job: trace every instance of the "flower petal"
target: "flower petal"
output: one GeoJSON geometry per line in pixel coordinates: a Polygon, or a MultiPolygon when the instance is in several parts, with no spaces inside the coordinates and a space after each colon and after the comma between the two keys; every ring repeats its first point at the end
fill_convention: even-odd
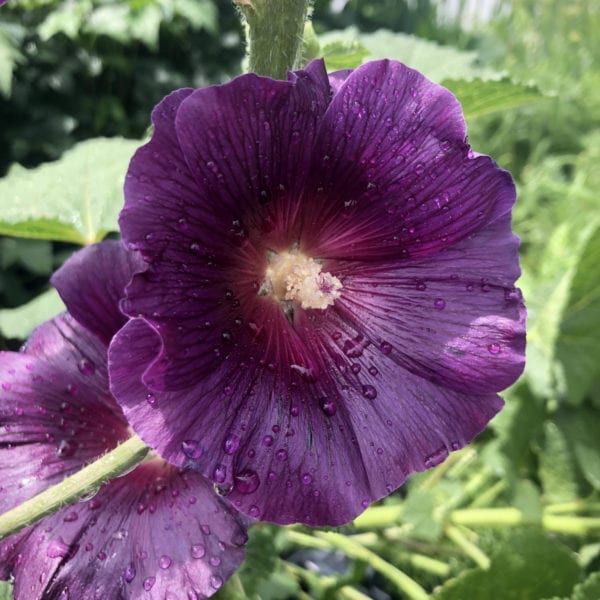
{"type": "Polygon", "coordinates": [[[56,287],[70,314],[107,344],[115,333],[126,322],[126,317],[119,309],[119,301],[123,298],[125,287],[135,272],[144,271],[145,265],[137,253],[126,251],[119,241],[105,241],[98,244],[86,247],[73,254],[52,277],[51,282],[56,287]]]}
{"type": "MultiPolygon", "coordinates": [[[[233,366],[184,391],[153,394],[151,403],[138,401],[149,393],[142,383],[143,368],[160,348],[160,338],[142,319],[131,320],[114,338],[109,353],[112,389],[136,432],[165,458],[176,464],[196,468],[209,477],[238,509],[253,517],[284,524],[299,521],[312,525],[338,525],[353,519],[372,502],[399,487],[411,471],[425,469],[473,439],[503,404],[495,394],[470,395],[445,389],[397,367],[391,360],[386,363],[380,377],[385,384],[374,388],[355,384],[355,376],[343,355],[323,346],[318,337],[313,338],[315,351],[328,355],[329,368],[316,380],[292,369],[292,375],[277,368],[273,371],[258,365],[233,366]]],[[[313,324],[300,324],[312,332],[313,324]]]]}
{"type": "Polygon", "coordinates": [[[489,157],[471,155],[465,140],[465,126],[459,103],[446,89],[427,80],[419,73],[395,61],[382,60],[365,64],[350,74],[333,98],[321,124],[303,206],[304,227],[301,235],[303,249],[312,256],[343,259],[405,258],[430,255],[460,240],[509,211],[515,199],[514,186],[509,174],[497,168],[489,157]]]}
{"type": "Polygon", "coordinates": [[[243,560],[243,546],[247,539],[244,519],[215,494],[210,485],[200,475],[179,472],[159,459],[155,459],[130,473],[103,486],[93,499],[68,507],[43,521],[20,549],[20,556],[15,568],[15,600],[42,598],[82,598],[97,600],[112,598],[186,599],[191,597],[205,598],[215,593],[243,560]]]}
{"type": "MultiPolygon", "coordinates": [[[[481,394],[500,391],[513,383],[523,371],[525,342],[525,311],[520,291],[513,286],[518,274],[518,240],[511,232],[509,216],[505,216],[490,226],[430,258],[416,259],[406,264],[374,263],[359,265],[353,262],[338,266],[339,272],[344,274],[344,293],[328,315],[316,315],[314,326],[342,352],[354,359],[357,347],[375,349],[368,359],[356,360],[366,369],[371,365],[379,368],[382,362],[391,361],[416,374],[440,385],[468,393],[481,394]]],[[[378,384],[383,388],[390,383],[383,381],[378,384]]]]}

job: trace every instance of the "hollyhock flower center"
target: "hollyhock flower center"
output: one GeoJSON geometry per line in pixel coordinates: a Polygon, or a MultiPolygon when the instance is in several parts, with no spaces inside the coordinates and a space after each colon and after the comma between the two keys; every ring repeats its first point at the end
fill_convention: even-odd
{"type": "Polygon", "coordinates": [[[327,272],[322,272],[322,265],[315,259],[308,257],[293,248],[292,250],[279,253],[270,253],[263,283],[260,293],[266,295],[270,295],[279,302],[296,302],[304,309],[319,309],[323,310],[332,305],[339,296],[343,285],[338,278],[327,272]]]}

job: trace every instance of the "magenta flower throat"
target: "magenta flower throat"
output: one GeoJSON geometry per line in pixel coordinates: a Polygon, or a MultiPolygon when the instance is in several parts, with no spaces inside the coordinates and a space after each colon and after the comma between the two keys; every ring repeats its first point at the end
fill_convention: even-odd
{"type": "Polygon", "coordinates": [[[121,308],[132,318],[111,343],[109,358],[111,388],[136,433],[171,463],[201,471],[243,512],[266,521],[337,525],[353,518],[372,502],[396,489],[410,473],[431,467],[474,438],[503,405],[497,393],[512,383],[522,371],[524,359],[524,306],[514,283],[519,274],[516,236],[511,233],[510,212],[516,196],[511,177],[488,157],[471,153],[459,104],[449,92],[396,61],[379,61],[328,78],[321,61],[280,81],[248,74],[222,86],[174,91],[154,109],[154,137],[132,158],[125,186],[126,203],[120,219],[124,244],[144,257],[148,269],[134,277],[121,308]]]}

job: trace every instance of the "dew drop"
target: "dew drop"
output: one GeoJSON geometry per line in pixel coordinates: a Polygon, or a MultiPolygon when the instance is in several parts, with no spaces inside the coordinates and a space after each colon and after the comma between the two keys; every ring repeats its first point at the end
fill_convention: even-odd
{"type": "Polygon", "coordinates": [[[296,417],[298,416],[300,411],[298,406],[296,405],[292,405],[290,411],[291,416],[296,417]]]}
{"type": "Polygon", "coordinates": [[[442,310],[445,308],[446,304],[445,300],[441,298],[436,298],[434,302],[434,308],[437,310],[442,310]]]}
{"type": "Polygon", "coordinates": [[[153,587],[155,583],[156,579],[155,577],[149,577],[145,579],[143,583],[143,587],[145,591],[150,591],[153,587]]]}
{"type": "Polygon", "coordinates": [[[221,464],[218,464],[215,468],[213,472],[213,480],[217,483],[224,483],[226,478],[226,466],[221,464]]]}
{"type": "Polygon", "coordinates": [[[195,559],[200,559],[204,557],[206,552],[206,549],[204,545],[199,543],[200,544],[195,544],[191,546],[191,556],[195,559]]]}
{"type": "Polygon", "coordinates": [[[63,519],[64,522],[73,522],[78,520],[78,516],[77,512],[73,511],[71,511],[67,513],[63,519]]]}
{"type": "Polygon", "coordinates": [[[11,384],[7,382],[3,382],[1,385],[2,389],[5,391],[10,391],[11,389],[11,384]]]}
{"type": "Polygon", "coordinates": [[[262,442],[264,446],[269,447],[272,445],[274,440],[272,436],[271,435],[267,435],[263,438],[262,442]]]}
{"type": "Polygon", "coordinates": [[[46,551],[46,555],[50,558],[61,558],[67,555],[69,550],[69,546],[65,543],[61,536],[58,538],[51,541],[48,546],[46,551]]]}
{"type": "Polygon", "coordinates": [[[288,458],[288,454],[286,450],[284,449],[279,449],[276,454],[276,458],[280,461],[284,461],[288,458]]]}
{"type": "Polygon", "coordinates": [[[181,447],[183,453],[190,459],[196,460],[202,457],[203,451],[198,441],[190,439],[183,441],[181,447]]]}
{"type": "Polygon", "coordinates": [[[242,471],[241,471],[234,476],[234,489],[242,494],[249,494],[254,492],[260,486],[260,479],[257,473],[252,470],[247,469],[242,471]]]}
{"type": "Polygon", "coordinates": [[[156,401],[156,397],[153,394],[149,393],[146,396],[146,402],[151,406],[155,405],[156,401]]]}
{"type": "Polygon", "coordinates": [[[86,376],[90,376],[90,375],[94,374],[96,366],[93,362],[86,358],[82,358],[78,363],[78,368],[81,373],[86,376]]]}
{"type": "Polygon", "coordinates": [[[362,389],[362,393],[363,397],[368,398],[366,399],[372,400],[376,398],[377,396],[377,390],[371,385],[363,385],[362,389]]]}
{"type": "Polygon", "coordinates": [[[133,563],[130,563],[125,569],[123,575],[124,578],[127,583],[131,583],[135,577],[136,575],[136,571],[135,567],[133,563]]]}
{"type": "Polygon", "coordinates": [[[393,349],[391,344],[387,341],[383,341],[382,343],[381,341],[380,348],[381,352],[385,355],[389,355],[393,349]]]}
{"type": "Polygon", "coordinates": [[[370,366],[368,369],[369,373],[374,376],[378,375],[379,371],[378,370],[375,366],[370,366]]]}
{"type": "Polygon", "coordinates": [[[319,401],[321,409],[326,415],[330,417],[335,415],[337,411],[337,406],[336,402],[327,398],[321,398],[319,401]]]}
{"type": "Polygon", "coordinates": [[[223,449],[226,454],[231,455],[235,453],[239,449],[240,443],[240,439],[236,434],[232,434],[226,438],[223,445],[223,449]]]}
{"type": "Polygon", "coordinates": [[[223,579],[219,576],[215,575],[212,575],[210,579],[211,586],[216,590],[217,590],[221,587],[223,583],[223,579]]]}
{"type": "Polygon", "coordinates": [[[430,468],[435,466],[441,463],[448,455],[448,451],[446,447],[442,446],[434,452],[425,458],[424,463],[426,468],[430,468]]]}
{"type": "Polygon", "coordinates": [[[302,482],[304,485],[308,485],[312,483],[313,478],[312,477],[309,473],[306,473],[302,475],[302,482]]]}
{"type": "Polygon", "coordinates": [[[500,353],[501,349],[500,345],[497,343],[492,343],[488,346],[488,350],[490,354],[496,355],[500,353]]]}
{"type": "Polygon", "coordinates": [[[367,509],[370,503],[367,499],[364,499],[361,503],[362,508],[367,509]]]}
{"type": "Polygon", "coordinates": [[[255,518],[256,518],[259,516],[260,512],[257,506],[255,505],[251,505],[249,508],[249,515],[255,518]]]}
{"type": "Polygon", "coordinates": [[[418,282],[416,285],[416,289],[419,291],[425,291],[427,288],[426,284],[423,282],[418,282]]]}
{"type": "Polygon", "coordinates": [[[73,396],[77,394],[78,390],[79,389],[75,386],[71,384],[68,384],[66,387],[66,392],[68,395],[73,396]]]}
{"type": "Polygon", "coordinates": [[[209,561],[211,565],[216,567],[220,565],[221,564],[221,560],[218,556],[214,556],[210,558],[209,561]]]}
{"type": "Polygon", "coordinates": [[[171,557],[167,555],[162,555],[159,560],[159,567],[162,569],[167,569],[171,566],[172,561],[171,557]]]}
{"type": "Polygon", "coordinates": [[[357,374],[361,371],[361,365],[357,363],[355,363],[351,365],[351,369],[352,373],[357,374]]]}

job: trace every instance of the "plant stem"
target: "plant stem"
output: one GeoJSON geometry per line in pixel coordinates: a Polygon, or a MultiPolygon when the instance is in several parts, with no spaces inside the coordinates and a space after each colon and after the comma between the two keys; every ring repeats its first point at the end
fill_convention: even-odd
{"type": "Polygon", "coordinates": [[[301,58],[304,26],[308,12],[309,0],[234,0],[244,16],[248,27],[247,33],[249,50],[249,71],[279,79],[284,79],[287,71],[297,67],[301,58]]]}
{"type": "Polygon", "coordinates": [[[491,562],[487,555],[475,544],[468,539],[459,528],[453,525],[447,525],[445,532],[449,539],[450,539],[458,546],[480,567],[485,570],[489,569],[491,562]]]}
{"type": "Polygon", "coordinates": [[[333,532],[325,532],[315,531],[314,536],[291,530],[286,532],[289,541],[309,547],[336,549],[342,550],[349,557],[366,562],[374,569],[389,580],[403,594],[411,600],[424,600],[428,598],[426,591],[414,580],[394,566],[386,561],[376,554],[359,544],[348,536],[333,532]]]}
{"type": "Polygon", "coordinates": [[[396,505],[392,505],[372,506],[354,520],[354,525],[358,528],[363,529],[367,529],[387,527],[399,521],[404,507],[400,504],[396,505]]]}
{"type": "Polygon", "coordinates": [[[24,527],[31,525],[65,505],[75,502],[88,493],[96,489],[107,480],[123,474],[142,461],[148,453],[148,449],[138,436],[134,436],[91,464],[57,484],[50,487],[0,516],[0,539],[17,532],[24,527]]]}

